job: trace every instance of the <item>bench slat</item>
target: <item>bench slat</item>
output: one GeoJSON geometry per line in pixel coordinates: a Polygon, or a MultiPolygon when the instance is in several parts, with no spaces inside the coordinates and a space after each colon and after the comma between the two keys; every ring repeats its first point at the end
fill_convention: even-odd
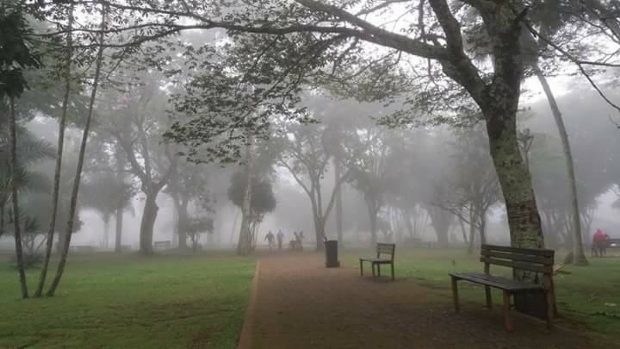
{"type": "Polygon", "coordinates": [[[392,259],[380,258],[360,258],[361,261],[366,261],[376,263],[392,263],[393,261],[392,259]]]}
{"type": "Polygon", "coordinates": [[[526,270],[536,272],[550,274],[552,273],[552,265],[536,265],[536,264],[520,262],[503,260],[495,258],[489,257],[481,257],[480,261],[484,263],[488,263],[492,264],[515,268],[516,269],[526,270]]]}
{"type": "Polygon", "coordinates": [[[505,252],[501,252],[490,250],[482,250],[481,255],[488,257],[493,257],[503,259],[507,259],[515,261],[534,263],[548,265],[553,265],[553,258],[546,256],[536,256],[505,252]]]}
{"type": "Polygon", "coordinates": [[[524,282],[519,281],[498,276],[491,275],[480,273],[476,273],[463,272],[459,273],[451,273],[450,275],[458,279],[461,279],[476,283],[490,286],[495,288],[513,291],[526,290],[540,289],[544,288],[540,285],[524,282]]]}
{"type": "Polygon", "coordinates": [[[491,245],[486,244],[481,246],[481,250],[496,251],[502,251],[512,253],[532,255],[539,256],[554,257],[554,250],[540,249],[520,248],[503,246],[491,245]]]}

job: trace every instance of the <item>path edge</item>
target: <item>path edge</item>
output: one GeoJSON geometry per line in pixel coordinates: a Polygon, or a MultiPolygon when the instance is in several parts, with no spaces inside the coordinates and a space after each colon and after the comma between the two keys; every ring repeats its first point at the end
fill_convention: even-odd
{"type": "Polygon", "coordinates": [[[260,260],[257,260],[254,274],[251,287],[250,299],[249,299],[243,323],[236,348],[237,349],[249,349],[251,346],[251,338],[252,326],[255,310],[255,306],[257,297],[258,289],[258,282],[260,271],[260,260]]]}

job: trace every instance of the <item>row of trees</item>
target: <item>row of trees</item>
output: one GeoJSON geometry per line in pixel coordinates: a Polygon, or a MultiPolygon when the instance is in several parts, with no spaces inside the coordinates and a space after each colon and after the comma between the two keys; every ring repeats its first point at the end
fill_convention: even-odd
{"type": "MultiPolygon", "coordinates": [[[[245,158],[245,188],[242,203],[244,215],[239,251],[247,252],[253,224],[261,216],[252,212],[252,184],[256,169],[255,149],[265,146],[273,161],[292,174],[311,200],[317,242],[326,237],[325,224],[333,208],[341,212],[339,186],[349,181],[364,194],[374,241],[389,187],[397,179],[390,172],[398,146],[390,143],[385,131],[357,123],[325,124],[303,127],[290,119],[310,123],[318,117],[301,104],[303,95],[329,94],[389,105],[380,112],[359,111],[356,116],[372,114],[391,126],[415,123],[426,115],[431,123],[484,124],[486,138],[488,157],[473,153],[467,162],[489,162],[488,175],[477,173],[476,182],[452,180],[440,185],[446,193],[457,193],[456,197],[440,194],[426,204],[454,214],[484,234],[484,213],[498,201],[492,199],[502,193],[513,246],[543,247],[542,225],[529,171],[520,144],[517,120],[522,83],[527,76],[537,76],[546,92],[562,142],[571,197],[574,261],[584,262],[579,220],[580,210],[570,146],[560,111],[544,76],[573,69],[585,76],[607,103],[620,110],[594,81],[592,67],[616,67],[617,55],[590,46],[580,38],[588,35],[609,46],[618,44],[617,0],[591,0],[581,3],[530,4],[517,0],[501,2],[479,0],[454,3],[444,0],[396,1],[338,1],[298,0],[288,3],[277,0],[263,0],[259,8],[250,0],[210,3],[195,0],[167,1],[135,1],[130,4],[121,1],[1,2],[0,28],[7,43],[2,46],[1,94],[9,131],[9,183],[4,197],[12,202],[13,225],[23,296],[28,296],[21,257],[21,233],[18,190],[19,170],[17,147],[19,109],[29,113],[51,109],[59,124],[44,263],[35,295],[42,295],[59,217],[65,133],[75,107],[81,105],[79,127],[81,134],[71,186],[65,226],[60,232],[61,259],[48,295],[53,295],[63,273],[76,220],[81,179],[87,168],[113,168],[115,187],[123,199],[131,196],[125,172],[136,178],[145,201],[140,230],[140,249],[151,254],[153,229],[158,212],[157,197],[164,189],[173,197],[177,211],[179,236],[193,230],[188,209],[208,202],[196,187],[204,188],[203,166],[182,163],[176,155],[181,151],[193,162],[217,161],[234,162],[245,158]],[[40,105],[31,105],[21,98],[27,80],[37,82],[52,99],[37,99],[40,105]],[[329,166],[334,167],[334,189],[325,195],[322,182],[329,166]],[[189,29],[201,29],[197,37],[172,37],[189,29]],[[486,192],[490,198],[473,204],[472,193],[486,192]],[[95,146],[97,156],[87,156],[87,145],[95,146]],[[162,133],[176,144],[161,141],[162,133]],[[215,42],[218,34],[226,34],[225,39],[215,42]],[[394,11],[406,14],[395,18],[394,11]],[[77,12],[88,16],[76,19],[77,12]]],[[[428,208],[437,231],[445,231],[444,213],[428,208]]],[[[127,205],[120,200],[113,203],[117,226],[127,205]]],[[[460,143],[471,136],[458,137],[460,143]]]]}

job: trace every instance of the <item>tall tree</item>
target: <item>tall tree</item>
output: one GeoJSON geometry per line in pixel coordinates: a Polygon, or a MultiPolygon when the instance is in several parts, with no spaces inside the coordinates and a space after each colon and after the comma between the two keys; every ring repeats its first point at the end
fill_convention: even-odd
{"type": "MultiPolygon", "coordinates": [[[[174,203],[176,214],[176,232],[178,236],[178,248],[182,250],[187,248],[187,234],[190,224],[189,205],[193,204],[204,209],[210,202],[208,183],[209,176],[212,172],[208,166],[204,164],[196,164],[180,160],[177,163],[165,192],[171,196],[174,203]]],[[[177,156],[170,153],[168,157],[177,156]]],[[[171,159],[171,163],[175,161],[171,159]]]]}
{"type": "Polygon", "coordinates": [[[57,223],[56,222],[58,207],[63,155],[66,124],[69,107],[69,100],[71,92],[71,73],[72,67],[73,45],[74,5],[72,1],[67,7],[68,15],[66,41],[66,49],[63,74],[64,82],[64,93],[62,101],[62,111],[59,119],[57,148],[56,159],[56,164],[54,172],[54,182],[52,192],[52,210],[47,235],[47,240],[44,259],[39,278],[39,281],[35,293],[35,297],[39,297],[42,295],[46,279],[53,247],[54,235],[57,223]]]}
{"type": "MultiPolygon", "coordinates": [[[[389,1],[378,4],[374,1],[342,1],[296,0],[290,3],[276,0],[264,0],[259,9],[248,0],[241,0],[204,6],[202,2],[184,0],[170,3],[164,11],[151,2],[140,2],[132,6],[116,6],[132,13],[148,13],[151,23],[125,28],[129,34],[135,29],[131,43],[136,44],[186,29],[226,29],[234,44],[227,46],[232,55],[218,63],[233,64],[239,73],[222,80],[223,67],[212,61],[200,81],[216,81],[229,87],[214,88],[212,94],[222,94],[221,105],[226,105],[227,111],[256,107],[256,103],[230,103],[238,94],[230,91],[244,89],[254,101],[260,100],[272,105],[281,100],[279,111],[285,113],[290,101],[294,101],[301,85],[310,82],[333,82],[343,94],[357,94],[364,98],[391,99],[395,87],[402,88],[416,108],[432,102],[434,111],[450,109],[472,117],[480,110],[489,136],[490,150],[506,202],[512,245],[520,247],[543,247],[543,237],[530,177],[519,154],[516,123],[521,84],[526,66],[522,52],[522,23],[529,23],[528,14],[530,8],[526,2],[514,0],[499,3],[489,0],[468,0],[463,3],[452,4],[445,0],[431,0],[420,2],[389,1]],[[462,33],[480,24],[484,28],[492,62],[476,62],[468,53],[462,33]],[[409,80],[401,61],[426,65],[429,76],[416,75],[409,80]],[[396,9],[405,14],[394,19],[393,31],[385,28],[381,14],[395,13],[396,9]],[[364,51],[375,46],[382,46],[383,59],[371,58],[364,59],[364,51]],[[418,95],[405,86],[429,87],[418,95]],[[261,84],[267,87],[246,91],[247,83],[261,84]],[[444,84],[433,84],[441,75],[449,78],[444,84]],[[144,26],[152,29],[152,35],[144,37],[144,26]],[[191,18],[191,26],[181,21],[191,18]],[[466,13],[465,8],[474,10],[466,13]]],[[[587,54],[574,55],[555,44],[554,48],[563,57],[580,66],[602,64],[588,61],[587,54]]],[[[238,118],[232,118],[230,126],[238,125],[238,118]]],[[[406,113],[399,113],[397,119],[407,119],[406,113]]],[[[518,278],[528,278],[527,274],[519,274],[518,278]]],[[[248,128],[255,129],[257,125],[247,124],[248,128]]],[[[548,41],[557,41],[558,37],[550,37],[548,41]]],[[[527,30],[536,31],[529,24],[527,30]]]]}
{"type": "Polygon", "coordinates": [[[501,193],[493,166],[486,147],[487,142],[482,131],[478,126],[474,128],[461,131],[456,134],[457,140],[454,144],[454,167],[449,170],[449,175],[445,178],[445,182],[438,184],[436,191],[437,195],[432,204],[451,213],[470,226],[469,246],[468,252],[473,253],[474,235],[476,228],[480,235],[480,240],[482,244],[486,243],[486,217],[489,209],[501,199],[501,193]]]}
{"type": "MultiPolygon", "coordinates": [[[[394,1],[377,7],[371,2],[341,2],[329,3],[313,0],[297,0],[291,5],[268,0],[263,8],[270,14],[268,22],[254,20],[258,14],[249,15],[244,6],[228,9],[226,19],[221,20],[208,11],[193,15],[201,23],[192,27],[208,28],[217,27],[228,29],[237,43],[234,52],[257,52],[243,56],[256,64],[247,64],[241,79],[246,79],[257,71],[274,73],[269,81],[278,86],[291,85],[310,79],[317,74],[321,77],[338,76],[338,81],[348,87],[360,81],[352,70],[361,49],[358,43],[365,42],[383,47],[389,52],[385,59],[376,65],[377,69],[356,75],[373,79],[364,92],[377,91],[378,81],[386,83],[388,69],[396,65],[403,54],[431,61],[431,71],[442,72],[456,84],[435,85],[467,93],[453,95],[473,101],[482,114],[489,135],[490,151],[505,198],[513,247],[543,247],[543,237],[530,177],[520,155],[516,135],[516,117],[524,68],[521,43],[521,24],[529,9],[516,0],[499,4],[485,0],[467,1],[465,6],[476,9],[476,19],[484,23],[490,43],[493,64],[491,68],[477,65],[468,55],[463,43],[463,31],[469,25],[458,11],[457,6],[451,8],[446,0],[433,0],[420,4],[402,4],[412,23],[404,33],[389,31],[366,17],[371,13],[376,14],[398,3],[394,1]],[[287,49],[289,59],[284,62],[276,60],[275,54],[287,49]],[[326,62],[333,62],[333,67],[324,70],[325,75],[316,72],[315,67],[330,65],[326,62]],[[283,69],[265,69],[274,64],[283,69]],[[357,49],[346,50],[349,45],[357,49]],[[241,33],[258,33],[249,35],[241,33]]],[[[265,98],[275,97],[274,89],[258,91],[265,98]]],[[[427,95],[413,97],[415,101],[428,100],[427,95]]],[[[383,91],[380,96],[389,95],[390,91],[383,91]]],[[[351,93],[363,91],[347,89],[351,93]]],[[[285,91],[295,91],[294,86],[285,91]]],[[[282,95],[282,88],[276,91],[282,95]]]]}
{"type": "Polygon", "coordinates": [[[334,205],[338,189],[349,177],[352,171],[349,167],[336,181],[328,195],[328,199],[324,200],[324,192],[323,183],[324,176],[328,169],[331,155],[328,149],[328,143],[325,138],[325,127],[321,125],[307,125],[293,124],[286,127],[276,140],[279,150],[277,165],[286,168],[307,195],[311,203],[312,215],[315,228],[316,250],[322,250],[324,246],[323,241],[327,239],[325,231],[325,226],[334,205]]]}
{"type": "Polygon", "coordinates": [[[41,64],[39,57],[32,49],[32,43],[27,39],[30,31],[26,18],[24,2],[2,2],[0,4],[0,103],[4,104],[8,102],[8,121],[10,140],[10,167],[11,189],[10,194],[12,202],[15,244],[17,264],[22,297],[26,299],[29,295],[23,261],[19,206],[18,189],[20,161],[17,156],[17,114],[15,109],[16,101],[28,87],[23,70],[29,68],[39,68],[41,64]]]}
{"type": "Polygon", "coordinates": [[[95,63],[95,68],[91,90],[88,112],[83,130],[79,153],[77,166],[71,196],[71,201],[69,209],[69,215],[65,232],[64,239],[61,244],[61,257],[53,281],[45,295],[49,296],[54,296],[56,290],[61,280],[66,265],[74,224],[76,214],[77,204],[85,153],[93,114],[98,90],[103,62],[103,56],[105,35],[105,31],[107,27],[107,5],[101,5],[101,23],[98,38],[98,48],[95,63]]]}
{"type": "Polygon", "coordinates": [[[379,214],[385,203],[385,194],[388,192],[390,183],[398,179],[390,177],[391,172],[389,166],[390,149],[386,140],[389,136],[386,131],[378,128],[370,128],[358,131],[359,139],[353,147],[354,148],[350,158],[356,159],[351,161],[351,179],[354,187],[362,193],[367,207],[370,226],[371,238],[371,246],[375,246],[377,241],[377,234],[379,214]]]}
{"type": "Polygon", "coordinates": [[[89,176],[83,185],[82,192],[80,196],[85,206],[96,210],[99,214],[104,224],[104,235],[102,241],[104,249],[108,247],[109,239],[110,221],[114,215],[116,215],[119,208],[126,210],[131,208],[131,200],[135,194],[133,188],[125,182],[123,178],[119,178],[117,174],[109,172],[102,172],[89,176]]]}
{"type": "Polygon", "coordinates": [[[162,81],[154,74],[141,74],[137,76],[130,74],[119,73],[119,78],[123,80],[122,91],[108,91],[104,99],[109,100],[110,106],[101,111],[105,118],[99,126],[102,132],[109,134],[114,140],[114,144],[123,149],[123,157],[129,163],[130,172],[140,180],[140,188],[145,197],[145,204],[143,210],[140,227],[140,251],[145,254],[151,254],[153,250],[152,243],[153,231],[159,208],[156,201],[159,194],[168,183],[175,170],[177,158],[171,155],[170,145],[162,142],[161,134],[166,127],[167,117],[165,113],[167,97],[159,88],[162,81]],[[135,82],[135,78],[141,78],[141,82],[135,82]]]}

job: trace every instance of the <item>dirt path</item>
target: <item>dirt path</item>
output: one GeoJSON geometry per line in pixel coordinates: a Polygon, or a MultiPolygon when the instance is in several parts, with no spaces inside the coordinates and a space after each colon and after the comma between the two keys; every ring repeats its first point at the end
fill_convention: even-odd
{"type": "Polygon", "coordinates": [[[277,256],[268,256],[261,259],[252,310],[248,315],[239,349],[364,348],[494,348],[595,348],[584,335],[557,328],[550,332],[538,323],[522,319],[515,319],[515,332],[507,333],[503,330],[501,313],[484,311],[481,304],[464,304],[462,314],[455,314],[445,294],[437,295],[430,289],[418,285],[412,280],[398,280],[394,282],[373,281],[369,278],[360,278],[358,269],[347,265],[337,269],[326,269],[319,255],[313,254],[285,254],[277,256]]]}

